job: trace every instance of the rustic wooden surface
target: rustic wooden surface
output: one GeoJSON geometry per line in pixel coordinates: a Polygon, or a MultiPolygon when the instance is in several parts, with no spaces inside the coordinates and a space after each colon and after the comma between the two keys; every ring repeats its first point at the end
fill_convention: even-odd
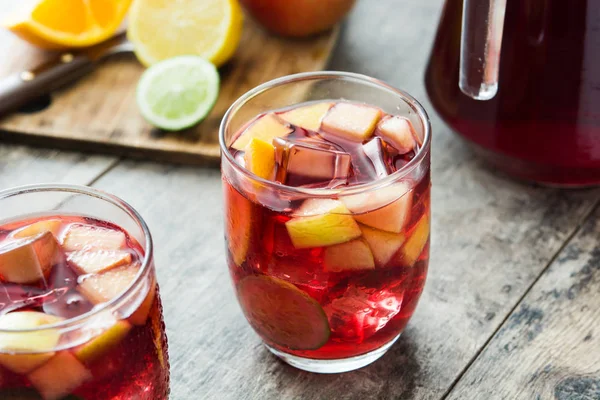
{"type": "MultiPolygon", "coordinates": [[[[269,35],[247,18],[238,52],[228,65],[221,69],[221,93],[213,110],[203,122],[194,128],[176,133],[169,133],[154,128],[140,116],[135,100],[135,89],[143,68],[132,54],[116,55],[101,63],[96,70],[75,84],[54,93],[50,105],[45,109],[36,113],[14,113],[0,120],[0,131],[6,140],[19,141],[23,143],[91,151],[186,164],[217,164],[219,159],[218,128],[223,115],[232,102],[253,87],[268,80],[298,72],[324,69],[338,36],[338,28],[310,40],[286,40],[269,35]]],[[[11,54],[10,58],[3,57],[0,66],[0,79],[10,74],[26,70],[56,55],[38,50],[5,31],[0,31],[0,54],[11,54]]]]}
{"type": "Polygon", "coordinates": [[[9,146],[0,147],[0,186],[4,187],[28,181],[66,180],[93,185],[121,196],[139,210],[149,224],[156,243],[156,258],[169,340],[172,377],[172,399],[456,399],[591,400],[600,398],[600,315],[597,308],[600,301],[600,190],[561,191],[518,183],[488,171],[434,113],[426,99],[422,75],[443,1],[439,0],[361,0],[344,27],[330,67],[369,74],[409,91],[431,112],[434,134],[432,155],[433,221],[430,275],[420,304],[404,335],[380,361],[358,371],[337,375],[320,375],[301,372],[282,363],[268,353],[244,319],[234,297],[225,263],[220,175],[217,169],[190,167],[99,158],[9,146]]]}

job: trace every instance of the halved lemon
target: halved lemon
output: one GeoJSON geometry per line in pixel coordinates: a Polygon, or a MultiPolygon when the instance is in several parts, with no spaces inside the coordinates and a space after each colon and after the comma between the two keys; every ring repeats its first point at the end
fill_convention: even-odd
{"type": "Polygon", "coordinates": [[[105,40],[115,34],[122,22],[130,6],[131,0],[40,0],[26,3],[28,6],[21,7],[4,22],[5,27],[23,39],[36,46],[46,49],[61,49],[73,47],[84,47],[96,44],[105,40]]]}
{"type": "Polygon", "coordinates": [[[243,23],[243,16],[238,0],[134,0],[128,21],[128,39],[135,44],[135,53],[142,64],[149,66],[159,61],[180,55],[195,55],[207,59],[217,66],[221,65],[232,57],[240,41],[243,23]]]}

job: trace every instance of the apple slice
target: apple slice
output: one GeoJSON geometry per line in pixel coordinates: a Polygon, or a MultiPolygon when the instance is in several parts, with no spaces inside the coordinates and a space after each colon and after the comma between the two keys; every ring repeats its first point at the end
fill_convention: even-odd
{"type": "Polygon", "coordinates": [[[245,260],[250,244],[252,223],[253,207],[252,203],[235,189],[231,184],[225,182],[224,186],[225,204],[226,204],[225,211],[225,234],[229,250],[231,254],[233,261],[237,266],[241,266],[245,260]]]}
{"type": "Polygon", "coordinates": [[[377,267],[383,267],[388,264],[388,263],[397,252],[405,241],[406,237],[402,234],[383,231],[364,225],[359,225],[362,231],[363,237],[368,244],[372,252],[377,267]]]}
{"type": "Polygon", "coordinates": [[[338,103],[332,107],[322,120],[321,129],[329,133],[346,139],[352,141],[362,142],[372,136],[375,128],[382,115],[381,110],[369,106],[347,103],[338,103]]]}
{"type": "Polygon", "coordinates": [[[279,114],[280,118],[298,127],[314,131],[317,131],[321,125],[321,122],[324,116],[331,107],[333,103],[327,102],[318,102],[320,103],[310,104],[305,106],[297,107],[283,113],[279,114]]]}
{"type": "Polygon", "coordinates": [[[117,322],[109,328],[88,342],[78,347],[74,353],[77,358],[86,365],[88,365],[99,359],[100,357],[116,347],[128,334],[132,327],[130,323],[122,320],[117,322]]]}
{"type": "MultiPolygon", "coordinates": [[[[55,329],[48,329],[44,330],[31,332],[14,332],[16,333],[4,332],[0,333],[0,365],[18,374],[25,374],[33,370],[46,362],[54,355],[53,351],[60,339],[60,332],[55,329]],[[30,352],[33,354],[6,354],[10,352],[30,352]]],[[[39,312],[14,312],[0,316],[0,329],[30,329],[37,328],[41,326],[61,322],[63,318],[58,317],[39,312]]]]}
{"type": "Polygon", "coordinates": [[[44,365],[28,375],[28,378],[31,383],[40,393],[44,400],[58,400],[71,393],[80,386],[93,378],[91,372],[79,361],[70,353],[66,351],[62,351],[57,354],[44,365]]]}
{"type": "Polygon", "coordinates": [[[233,144],[232,147],[237,150],[244,150],[246,146],[250,143],[251,139],[255,138],[260,139],[270,144],[274,138],[286,136],[294,130],[287,125],[273,113],[268,113],[257,120],[248,127],[237,139],[233,144]]]}
{"type": "Polygon", "coordinates": [[[355,214],[354,217],[358,222],[371,227],[389,232],[400,233],[409,219],[411,210],[413,193],[407,184],[401,182],[369,192],[349,196],[345,196],[341,199],[349,210],[355,214]]]}
{"type": "Polygon", "coordinates": [[[363,239],[357,239],[348,242],[335,245],[326,248],[324,254],[324,266],[326,271],[331,272],[337,272],[353,270],[369,270],[375,268],[375,263],[373,255],[369,246],[363,239]]]}
{"type": "Polygon", "coordinates": [[[119,250],[99,250],[97,251],[77,251],[69,254],[67,259],[83,274],[99,273],[104,272],[117,267],[130,264],[132,260],[132,257],[130,252],[119,250]]]}
{"type": "Polygon", "coordinates": [[[14,240],[4,244],[0,249],[0,275],[3,281],[21,284],[33,283],[43,278],[47,278],[53,265],[65,259],[59,245],[51,232],[46,232],[39,235],[32,237],[14,240]]]}
{"type": "Polygon", "coordinates": [[[400,253],[400,260],[404,266],[413,266],[417,261],[429,239],[430,229],[429,214],[424,214],[415,225],[414,229],[402,247],[400,253]]]}
{"type": "Polygon", "coordinates": [[[75,251],[85,249],[96,249],[117,250],[126,246],[126,236],[124,232],[117,230],[89,225],[79,224],[72,224],[64,235],[62,245],[66,251],[75,251]]]}
{"type": "Polygon", "coordinates": [[[285,223],[289,236],[295,248],[302,248],[323,247],[346,242],[361,236],[360,228],[342,202],[330,199],[307,199],[297,212],[298,217],[293,218],[285,223]]]}
{"type": "Polygon", "coordinates": [[[145,325],[151,310],[154,300],[156,293],[157,287],[156,283],[152,280],[149,291],[145,298],[138,308],[128,319],[130,323],[137,326],[141,326],[145,325]]]}
{"type": "Polygon", "coordinates": [[[245,148],[244,160],[246,169],[263,179],[271,180],[274,178],[275,168],[275,147],[270,143],[257,138],[252,138],[249,143],[245,148]]]}
{"type": "Polygon", "coordinates": [[[78,291],[88,298],[92,303],[97,304],[106,302],[122,294],[128,288],[135,278],[140,267],[136,265],[127,265],[129,266],[119,267],[100,274],[91,275],[84,278],[82,282],[78,286],[78,291]]]}
{"type": "Polygon", "coordinates": [[[401,154],[405,154],[415,149],[416,145],[416,135],[409,120],[406,118],[398,116],[391,117],[388,117],[382,120],[378,125],[378,130],[380,133],[382,138],[393,146],[401,154]]]}
{"type": "Polygon", "coordinates": [[[39,221],[24,227],[14,232],[13,236],[16,238],[24,238],[38,235],[45,232],[51,232],[56,238],[63,222],[59,219],[49,219],[45,220],[39,221]]]}

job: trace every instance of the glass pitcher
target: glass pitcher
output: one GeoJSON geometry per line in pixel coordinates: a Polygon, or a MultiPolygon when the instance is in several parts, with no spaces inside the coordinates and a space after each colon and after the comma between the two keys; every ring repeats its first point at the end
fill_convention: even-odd
{"type": "Polygon", "coordinates": [[[494,167],[522,179],[546,184],[569,187],[600,185],[600,0],[446,0],[426,74],[427,90],[434,107],[446,122],[461,135],[494,167]]]}

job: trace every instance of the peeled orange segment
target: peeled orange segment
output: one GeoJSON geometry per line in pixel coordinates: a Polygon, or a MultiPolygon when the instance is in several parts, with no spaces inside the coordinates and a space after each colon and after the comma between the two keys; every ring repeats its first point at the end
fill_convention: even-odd
{"type": "Polygon", "coordinates": [[[333,103],[325,102],[316,103],[296,108],[278,115],[284,120],[298,127],[314,131],[317,131],[321,125],[321,121],[323,117],[331,107],[333,103]]]}
{"type": "Polygon", "coordinates": [[[329,272],[336,272],[358,270],[370,270],[375,268],[375,263],[372,252],[367,243],[361,239],[357,239],[348,242],[335,245],[326,248],[324,254],[324,262],[325,270],[329,272]]]}
{"type": "Polygon", "coordinates": [[[101,273],[117,267],[130,264],[133,259],[130,252],[119,250],[99,250],[97,251],[77,251],[69,254],[68,259],[81,273],[89,274],[90,273],[101,273]]]}
{"type": "MultiPolygon", "coordinates": [[[[59,342],[60,336],[60,332],[55,329],[47,329],[45,330],[26,332],[4,332],[0,333],[0,365],[18,374],[24,374],[29,372],[48,361],[54,354],[53,350],[59,342]],[[32,354],[7,354],[11,352],[29,352],[32,354]]],[[[0,329],[32,329],[62,321],[62,318],[39,312],[14,312],[0,316],[0,329]]]]}
{"type": "Polygon", "coordinates": [[[79,347],[74,353],[78,359],[88,365],[94,362],[100,357],[116,347],[128,334],[132,327],[130,323],[126,321],[117,321],[115,324],[93,339],[79,347]]]}
{"type": "Polygon", "coordinates": [[[378,125],[378,129],[383,139],[387,141],[394,146],[395,149],[401,154],[405,154],[413,150],[416,146],[416,138],[417,136],[413,131],[412,125],[408,119],[400,116],[394,116],[383,119],[378,125]]]}
{"type": "Polygon", "coordinates": [[[128,266],[115,268],[103,273],[84,277],[82,282],[78,286],[78,291],[88,298],[92,303],[97,304],[106,302],[122,294],[131,284],[137,275],[139,268],[137,265],[130,265],[128,266]]]}
{"type": "Polygon", "coordinates": [[[65,234],[62,242],[63,248],[67,251],[87,250],[96,249],[116,250],[125,247],[126,241],[126,235],[121,231],[110,229],[89,225],[76,224],[72,224],[65,234]]]}
{"type": "Polygon", "coordinates": [[[258,177],[269,180],[273,178],[275,170],[275,147],[270,143],[257,138],[252,138],[249,144],[245,148],[244,160],[246,169],[258,176],[258,177]]]}
{"type": "Polygon", "coordinates": [[[294,350],[314,350],[323,346],[329,338],[330,330],[327,317],[323,309],[317,301],[288,282],[273,277],[263,276],[249,276],[239,281],[237,288],[237,295],[245,315],[251,325],[261,337],[269,343],[294,350]]]}
{"type": "Polygon", "coordinates": [[[408,184],[400,182],[372,191],[348,196],[344,196],[340,199],[352,213],[355,214],[354,218],[359,222],[374,228],[390,232],[400,233],[410,218],[412,203],[413,193],[410,189],[408,184]]]}
{"type": "Polygon", "coordinates": [[[27,376],[32,385],[39,391],[44,400],[56,400],[61,399],[69,394],[83,384],[93,378],[91,372],[75,357],[70,353],[66,351],[62,351],[57,354],[45,364],[31,373],[27,376]]]}
{"type": "Polygon", "coordinates": [[[46,232],[50,232],[56,237],[60,228],[62,224],[62,221],[58,219],[49,219],[36,222],[20,229],[12,235],[16,238],[22,238],[34,236],[46,232]]]}
{"type": "Polygon", "coordinates": [[[400,254],[402,265],[413,266],[418,259],[429,239],[430,229],[429,215],[425,213],[416,224],[412,232],[401,249],[400,254]]]}
{"type": "Polygon", "coordinates": [[[252,203],[228,183],[224,184],[225,196],[225,202],[228,206],[225,211],[225,225],[228,247],[234,263],[239,267],[245,261],[250,244],[252,223],[253,207],[252,203]]]}
{"type": "Polygon", "coordinates": [[[244,150],[245,148],[250,142],[254,138],[262,140],[270,144],[274,138],[286,136],[292,132],[292,128],[287,125],[278,117],[272,112],[261,117],[250,125],[233,144],[232,147],[237,150],[244,150]]]}
{"type": "Polygon", "coordinates": [[[372,136],[376,126],[382,115],[381,110],[364,105],[345,103],[338,103],[330,109],[323,119],[321,125],[321,129],[329,133],[351,141],[362,142],[372,136]]]}
{"type": "Polygon", "coordinates": [[[53,265],[65,259],[57,241],[51,232],[46,232],[37,236],[20,239],[10,242],[0,247],[0,278],[5,281],[20,284],[33,283],[41,279],[48,277],[53,265]]]}
{"type": "Polygon", "coordinates": [[[330,199],[307,199],[295,214],[299,217],[293,218],[285,223],[286,229],[295,248],[307,248],[328,246],[346,242],[361,236],[360,228],[342,202],[330,199]]]}
{"type": "Polygon", "coordinates": [[[393,233],[384,231],[369,227],[365,225],[360,226],[363,236],[363,237],[368,244],[372,252],[377,267],[384,267],[390,261],[400,248],[406,239],[404,235],[400,233],[393,233]]]}
{"type": "Polygon", "coordinates": [[[180,55],[194,55],[202,57],[210,61],[217,66],[222,65],[232,57],[238,46],[241,36],[243,21],[243,16],[237,0],[136,0],[131,9],[128,20],[128,37],[135,47],[135,53],[142,64],[149,66],[159,61],[180,55]]]}
{"type": "Polygon", "coordinates": [[[4,24],[10,31],[32,44],[45,49],[61,49],[75,47],[85,47],[99,43],[114,35],[121,24],[132,0],[38,0],[33,7],[25,7],[16,14],[10,17],[4,24]]]}

